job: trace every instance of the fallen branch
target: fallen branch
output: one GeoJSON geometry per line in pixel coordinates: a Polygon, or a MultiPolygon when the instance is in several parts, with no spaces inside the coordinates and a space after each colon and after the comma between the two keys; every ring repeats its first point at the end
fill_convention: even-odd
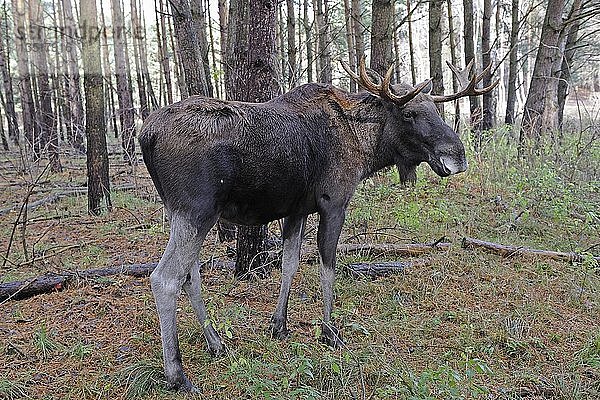
{"type": "MultiPolygon", "coordinates": [[[[152,263],[134,264],[70,272],[50,273],[40,276],[22,281],[9,282],[0,284],[0,305],[12,300],[18,300],[25,299],[40,294],[61,291],[74,281],[92,279],[102,277],[117,275],[124,275],[138,277],[148,277],[159,263],[153,262],[152,263]]],[[[202,262],[202,267],[207,267],[225,269],[234,269],[234,263],[229,261],[223,261],[216,259],[212,259],[202,262]]]]}
{"type": "MultiPolygon", "coordinates": [[[[430,253],[434,251],[443,250],[449,250],[451,243],[444,242],[435,242],[433,243],[388,244],[346,244],[338,245],[337,250],[337,254],[343,254],[360,253],[364,255],[379,256],[383,255],[394,256],[416,256],[430,253]]],[[[314,257],[318,255],[318,249],[315,247],[307,247],[303,252],[303,257],[314,257]]]]}
{"type": "MultiPolygon", "coordinates": [[[[562,261],[573,262],[580,262],[584,260],[586,256],[572,252],[562,252],[534,249],[526,247],[509,246],[466,237],[464,237],[462,243],[463,248],[483,248],[507,258],[515,255],[536,256],[562,261]]],[[[600,262],[600,257],[593,257],[596,261],[600,262]]]]}
{"type": "Polygon", "coordinates": [[[429,260],[423,259],[425,260],[417,260],[405,262],[392,262],[370,263],[353,263],[346,266],[346,271],[352,278],[367,277],[373,279],[380,277],[388,276],[388,275],[401,273],[408,268],[426,266],[430,264],[429,260]]]}

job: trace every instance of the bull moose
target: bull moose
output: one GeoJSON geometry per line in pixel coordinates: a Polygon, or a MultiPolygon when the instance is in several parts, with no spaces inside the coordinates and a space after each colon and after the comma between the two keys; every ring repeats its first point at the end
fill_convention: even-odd
{"type": "Polygon", "coordinates": [[[344,70],[366,91],[350,93],[327,84],[308,83],[264,103],[248,103],[193,96],[153,112],[145,121],[139,139],[145,163],[170,219],[170,237],[163,256],[150,278],[159,317],[166,379],[170,388],[186,391],[194,389],[183,370],[176,326],[176,300],[182,287],[187,294],[204,332],[209,351],[214,354],[223,353],[224,347],[218,334],[210,323],[206,323],[206,310],[201,294],[199,252],[206,235],[220,217],[238,224],[257,225],[284,218],[282,276],[277,305],[270,324],[271,335],[276,338],[287,337],[287,308],[291,282],[298,268],[303,229],[307,216],[312,213],[320,214],[317,241],[321,260],[320,271],[323,301],[322,341],[334,347],[342,345],[340,333],[331,320],[336,249],[349,201],[360,182],[383,168],[396,165],[402,182],[414,180],[416,167],[424,161],[441,177],[466,171],[467,165],[464,147],[457,135],[440,117],[435,104],[468,96],[481,95],[491,90],[497,82],[484,89],[475,88],[484,76],[472,73],[473,63],[461,71],[452,69],[461,80],[462,90],[452,95],[429,95],[430,79],[414,87],[404,84],[391,85],[392,67],[376,83],[368,74],[363,59],[356,74],[343,62],[344,70]]]}

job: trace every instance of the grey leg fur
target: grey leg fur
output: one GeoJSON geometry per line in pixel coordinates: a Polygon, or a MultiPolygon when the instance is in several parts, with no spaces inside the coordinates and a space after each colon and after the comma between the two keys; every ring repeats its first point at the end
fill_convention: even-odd
{"type": "Polygon", "coordinates": [[[290,289],[293,278],[297,271],[299,263],[301,245],[306,216],[299,217],[290,217],[285,219],[283,233],[284,240],[283,247],[282,274],[280,291],[276,309],[271,319],[271,336],[278,339],[285,339],[289,334],[287,327],[287,311],[290,289]]]}
{"type": "Polygon", "coordinates": [[[215,356],[223,354],[225,349],[218,334],[212,325],[206,323],[207,314],[204,302],[201,295],[201,286],[200,265],[197,261],[190,272],[190,279],[184,283],[183,288],[188,296],[200,324],[203,328],[204,335],[207,342],[208,348],[210,353],[215,356]]]}
{"type": "Polygon", "coordinates": [[[336,250],[345,215],[344,209],[321,214],[317,239],[319,251],[321,257],[320,276],[323,295],[323,307],[324,315],[323,320],[321,341],[335,348],[341,347],[343,344],[339,331],[332,323],[331,318],[334,294],[333,288],[335,276],[336,250]]]}
{"type": "MultiPolygon", "coordinates": [[[[182,365],[176,325],[176,304],[177,298],[191,271],[197,263],[200,247],[205,236],[216,219],[206,223],[199,228],[190,223],[186,218],[174,213],[171,218],[170,238],[165,251],[158,265],[150,277],[152,289],[156,303],[160,324],[163,353],[164,368],[168,386],[173,389],[185,391],[190,391],[194,389],[192,385],[184,373],[182,365]]],[[[199,310],[204,307],[200,297],[198,276],[198,291],[194,293],[192,303],[199,310]]]]}

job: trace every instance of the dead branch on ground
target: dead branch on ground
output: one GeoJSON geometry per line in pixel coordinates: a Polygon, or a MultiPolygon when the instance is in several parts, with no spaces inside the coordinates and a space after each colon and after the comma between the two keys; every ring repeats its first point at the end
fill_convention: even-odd
{"type": "MultiPolygon", "coordinates": [[[[506,258],[517,255],[536,256],[562,261],[573,262],[580,262],[586,259],[584,255],[572,252],[563,252],[535,249],[526,247],[510,246],[471,238],[465,237],[462,242],[463,248],[483,248],[506,258]]],[[[600,257],[593,257],[596,261],[600,262],[600,257]]]]}

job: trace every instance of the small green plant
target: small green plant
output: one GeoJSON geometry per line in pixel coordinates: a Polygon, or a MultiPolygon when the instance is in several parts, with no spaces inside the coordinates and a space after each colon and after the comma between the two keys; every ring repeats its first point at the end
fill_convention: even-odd
{"type": "Polygon", "coordinates": [[[595,334],[581,350],[577,353],[576,357],[581,365],[589,367],[600,371],[600,331],[595,334]]]}
{"type": "Polygon", "coordinates": [[[27,398],[31,398],[27,393],[27,387],[23,384],[19,382],[9,380],[9,379],[2,378],[0,381],[0,399],[7,400],[20,399],[27,398]]]}
{"type": "Polygon", "coordinates": [[[69,349],[69,354],[71,357],[81,361],[92,353],[94,346],[89,344],[85,344],[80,341],[76,343],[69,349]]]}
{"type": "Polygon", "coordinates": [[[44,321],[41,326],[35,330],[34,335],[34,342],[35,346],[39,351],[44,359],[48,358],[52,352],[56,351],[60,347],[58,343],[51,338],[52,334],[53,333],[49,332],[44,321]]]}
{"type": "Polygon", "coordinates": [[[125,386],[125,394],[127,399],[137,399],[152,394],[164,392],[166,383],[164,379],[162,365],[157,359],[143,359],[127,366],[120,371],[118,379],[121,385],[125,386]]]}

